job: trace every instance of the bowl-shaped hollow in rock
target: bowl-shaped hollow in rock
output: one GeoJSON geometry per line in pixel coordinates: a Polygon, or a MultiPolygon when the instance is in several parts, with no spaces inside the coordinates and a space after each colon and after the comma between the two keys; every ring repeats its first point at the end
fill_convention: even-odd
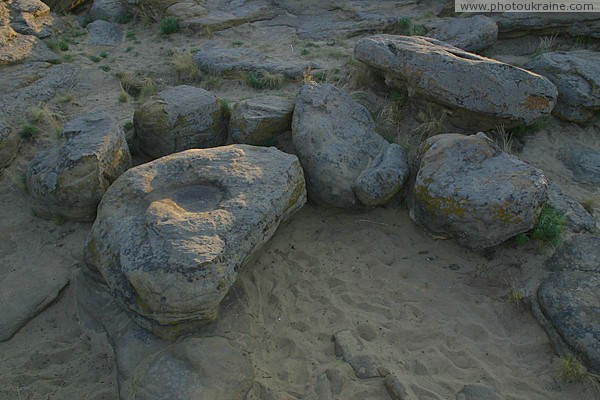
{"type": "Polygon", "coordinates": [[[235,281],[239,269],[254,252],[271,237],[279,225],[306,202],[306,194],[304,177],[298,158],[275,149],[242,145],[233,145],[208,149],[195,149],[171,155],[131,169],[112,185],[99,206],[97,219],[88,238],[85,249],[86,263],[93,270],[99,271],[121,306],[132,312],[134,319],[142,326],[163,337],[175,337],[217,318],[219,304],[235,281]]]}

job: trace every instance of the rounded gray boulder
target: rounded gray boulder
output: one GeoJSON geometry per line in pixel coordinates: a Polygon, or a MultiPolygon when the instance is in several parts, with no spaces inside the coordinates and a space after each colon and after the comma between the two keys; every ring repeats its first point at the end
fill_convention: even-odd
{"type": "Polygon", "coordinates": [[[64,144],[55,146],[37,154],[29,164],[26,175],[27,187],[32,199],[32,209],[35,214],[43,218],[52,218],[56,217],[79,221],[92,222],[96,215],[96,209],[103,195],[114,180],[131,166],[131,158],[122,129],[114,119],[104,112],[100,111],[87,114],[70,121],[64,126],[61,136],[66,140],[64,144]]]}
{"type": "Polygon", "coordinates": [[[569,52],[554,52],[542,54],[531,61],[524,67],[549,79],[558,89],[558,100],[552,113],[558,117],[565,120],[578,123],[584,123],[598,117],[600,110],[600,66],[600,53],[585,50],[569,52]]]}
{"type": "Polygon", "coordinates": [[[292,115],[294,107],[294,102],[284,97],[274,96],[269,95],[251,99],[244,100],[237,104],[231,114],[230,125],[229,123],[231,137],[234,143],[242,143],[256,145],[263,145],[272,143],[278,135],[291,130],[292,115]]]}
{"type": "Polygon", "coordinates": [[[194,148],[207,148],[225,145],[227,138],[226,122],[220,100],[213,94],[203,89],[185,85],[165,89],[145,102],[135,111],[133,120],[140,150],[152,158],[156,158],[194,148]]]}
{"type": "Polygon", "coordinates": [[[545,202],[547,182],[541,171],[502,151],[481,132],[476,135],[444,134],[431,137],[421,145],[417,152],[415,181],[410,202],[410,215],[414,222],[435,238],[455,238],[459,244],[474,249],[483,249],[499,244],[512,237],[529,230],[534,226],[545,202]]]}
{"type": "Polygon", "coordinates": [[[375,124],[369,111],[355,101],[346,93],[333,85],[310,83],[303,86],[297,95],[292,126],[293,142],[307,177],[307,187],[309,195],[315,202],[348,209],[360,209],[367,205],[379,205],[384,203],[396,194],[402,188],[408,168],[403,150],[396,145],[391,145],[375,132],[375,124]]]}
{"type": "Polygon", "coordinates": [[[481,15],[476,15],[465,18],[450,18],[436,25],[432,37],[448,44],[469,52],[475,52],[480,51],[492,46],[496,41],[498,34],[498,27],[495,21],[488,17],[481,15]]]}

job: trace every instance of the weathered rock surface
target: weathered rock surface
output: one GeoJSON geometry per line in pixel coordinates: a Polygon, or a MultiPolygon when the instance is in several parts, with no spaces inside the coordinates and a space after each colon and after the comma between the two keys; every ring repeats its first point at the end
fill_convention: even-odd
{"type": "Polygon", "coordinates": [[[117,46],[122,42],[124,35],[122,28],[118,24],[101,20],[97,20],[87,25],[87,29],[89,34],[88,44],[94,46],[117,46]]]}
{"type": "Polygon", "coordinates": [[[417,96],[448,107],[454,110],[453,123],[459,127],[484,130],[491,129],[500,124],[510,127],[520,125],[528,125],[540,118],[549,115],[555,104],[558,93],[556,87],[547,79],[529,71],[470,53],[431,38],[384,35],[377,35],[360,40],[356,45],[354,52],[355,58],[380,71],[385,76],[387,86],[399,88],[410,88],[417,96]]]}
{"type": "Polygon", "coordinates": [[[50,9],[44,2],[37,0],[13,0],[7,3],[10,10],[10,22],[11,26],[15,31],[24,35],[33,35],[42,38],[52,35],[52,26],[54,22],[54,17],[50,15],[50,9]]]}
{"type": "Polygon", "coordinates": [[[232,112],[229,127],[232,140],[236,143],[242,143],[256,145],[271,144],[277,136],[291,129],[292,116],[294,108],[294,101],[283,97],[266,95],[266,96],[245,100],[237,104],[232,112]]]}
{"type": "Polygon", "coordinates": [[[131,158],[121,127],[106,112],[92,112],[68,122],[60,135],[66,139],[65,143],[40,152],[31,161],[26,174],[28,191],[32,198],[32,207],[35,214],[44,218],[58,217],[78,221],[93,221],[96,215],[96,209],[103,195],[114,180],[131,166],[131,158]]]}
{"type": "Polygon", "coordinates": [[[235,281],[238,271],[252,254],[271,237],[279,225],[306,202],[304,177],[297,158],[276,149],[238,145],[217,148],[185,151],[130,169],[113,184],[103,198],[86,247],[86,260],[89,267],[101,273],[120,305],[131,313],[139,324],[160,336],[173,337],[216,319],[219,304],[235,281]]]}
{"type": "Polygon", "coordinates": [[[518,13],[508,12],[494,15],[491,17],[497,22],[499,29],[499,35],[503,37],[518,36],[528,34],[555,34],[558,32],[576,36],[600,37],[600,18],[599,13],[518,13]]]}
{"type": "Polygon", "coordinates": [[[492,46],[496,41],[498,34],[498,27],[495,21],[488,17],[479,15],[463,18],[450,18],[436,25],[435,29],[430,36],[441,41],[453,46],[469,52],[477,52],[492,46]]]}
{"type": "Polygon", "coordinates": [[[292,79],[297,79],[302,78],[303,74],[309,65],[313,68],[317,68],[319,65],[309,62],[298,62],[282,61],[268,56],[254,49],[244,48],[205,47],[197,52],[193,57],[199,68],[204,72],[218,75],[240,71],[245,72],[249,72],[266,71],[270,73],[282,74],[286,77],[292,79]]]}
{"type": "Polygon", "coordinates": [[[383,384],[386,389],[392,400],[408,400],[412,398],[409,396],[406,388],[399,379],[398,377],[391,373],[384,378],[383,384]]]}
{"type": "Polygon", "coordinates": [[[119,0],[94,0],[89,12],[89,16],[94,20],[115,21],[121,21],[128,17],[128,12],[125,7],[123,1],[119,0]]]}
{"type": "Polygon", "coordinates": [[[333,335],[332,339],[334,342],[336,356],[340,357],[345,361],[349,363],[357,377],[362,379],[376,377],[382,376],[378,370],[380,366],[379,362],[374,356],[367,354],[364,345],[361,340],[356,337],[348,330],[341,330],[333,335]]]}
{"type": "Polygon", "coordinates": [[[558,100],[552,113],[562,119],[573,122],[582,123],[600,117],[600,71],[600,53],[585,50],[569,52],[553,52],[542,54],[527,64],[526,68],[547,78],[558,88],[558,100]]]}
{"type": "Polygon", "coordinates": [[[546,180],[540,171],[501,150],[481,132],[472,136],[445,134],[434,136],[425,141],[417,151],[416,176],[410,206],[410,216],[421,228],[436,238],[455,238],[459,244],[474,249],[482,249],[499,244],[512,237],[531,229],[535,224],[546,198],[546,180]]]}
{"type": "Polygon", "coordinates": [[[76,278],[78,314],[84,325],[92,334],[107,336],[112,344],[117,361],[117,377],[119,381],[120,398],[135,400],[157,400],[186,399],[243,400],[252,386],[254,373],[249,352],[236,342],[220,336],[196,337],[189,337],[175,343],[158,338],[142,328],[131,320],[127,313],[116,305],[106,286],[91,279],[83,273],[79,273],[76,278]]]}
{"type": "Polygon", "coordinates": [[[17,154],[20,140],[17,132],[11,129],[7,126],[0,120],[0,171],[6,167],[10,164],[17,154]]]}
{"type": "Polygon", "coordinates": [[[151,157],[156,158],[194,148],[205,148],[225,145],[227,138],[226,124],[220,100],[213,94],[203,89],[185,85],[165,89],[142,104],[135,112],[133,120],[140,150],[151,157]]]}
{"type": "Polygon", "coordinates": [[[575,145],[568,148],[563,148],[558,155],[559,159],[573,172],[575,180],[582,183],[593,184],[600,184],[600,151],[594,149],[583,145],[575,145]]]}
{"type": "Polygon", "coordinates": [[[564,216],[567,227],[576,233],[584,231],[592,232],[597,230],[597,221],[578,201],[563,193],[561,189],[555,184],[549,184],[547,192],[548,196],[547,203],[555,209],[560,215],[564,216]]]}
{"type": "Polygon", "coordinates": [[[256,1],[247,1],[240,0],[232,2],[216,1],[208,2],[202,5],[192,2],[183,2],[174,4],[167,9],[166,13],[179,18],[181,27],[185,29],[197,30],[203,32],[215,32],[234,27],[243,24],[273,18],[277,13],[277,9],[269,2],[260,0],[256,1]]]}
{"type": "Polygon", "coordinates": [[[26,324],[59,297],[62,290],[69,282],[67,269],[48,271],[29,266],[21,266],[1,277],[0,301],[2,305],[2,311],[0,315],[0,342],[8,340],[26,324]]]}
{"type": "Polygon", "coordinates": [[[600,373],[600,327],[598,323],[600,319],[600,304],[597,300],[600,296],[600,238],[589,235],[577,235],[561,245],[546,263],[544,268],[550,273],[541,283],[537,293],[538,313],[534,307],[534,313],[548,334],[553,344],[559,353],[572,352],[580,356],[589,369],[596,374],[600,373]]]}
{"type": "Polygon", "coordinates": [[[374,206],[383,205],[402,189],[403,185],[409,174],[408,159],[406,153],[401,147],[396,144],[390,144],[387,148],[381,151],[370,163],[353,184],[353,189],[356,196],[362,203],[368,206],[374,206]]]}
{"type": "Polygon", "coordinates": [[[7,3],[0,3],[0,65],[6,64],[10,64],[22,61],[41,61],[54,62],[59,59],[58,55],[52,52],[43,41],[32,35],[25,35],[15,32],[11,25],[10,12],[7,3]]]}
{"type": "Polygon", "coordinates": [[[0,109],[6,114],[2,117],[9,117],[18,115],[24,107],[41,102],[45,102],[53,98],[58,90],[62,89],[68,85],[80,85],[83,79],[84,74],[81,69],[72,63],[67,63],[55,65],[41,65],[41,63],[33,63],[4,70],[0,77],[0,109]],[[29,82],[30,77],[34,78],[33,82],[29,82]]]}
{"type": "Polygon", "coordinates": [[[455,400],[501,400],[500,396],[493,390],[487,387],[478,385],[466,385],[457,395],[455,400]]]}
{"type": "Polygon", "coordinates": [[[292,126],[293,142],[307,177],[307,186],[310,197],[316,202],[349,209],[359,209],[366,205],[380,205],[400,191],[406,177],[407,165],[403,150],[395,145],[391,145],[375,132],[375,124],[368,110],[353,100],[349,95],[333,85],[305,84],[297,94],[292,126]]]}

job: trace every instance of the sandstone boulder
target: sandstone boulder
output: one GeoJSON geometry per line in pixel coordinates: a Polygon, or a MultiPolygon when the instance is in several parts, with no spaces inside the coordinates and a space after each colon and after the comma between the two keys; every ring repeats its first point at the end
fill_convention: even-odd
{"type": "Polygon", "coordinates": [[[87,265],[93,270],[99,271],[121,306],[130,312],[139,324],[160,336],[171,337],[187,332],[217,318],[219,304],[235,281],[239,270],[253,253],[272,236],[279,225],[305,203],[306,197],[304,177],[298,158],[273,148],[233,145],[219,148],[190,150],[164,157],[131,169],[113,184],[103,198],[85,250],[87,265]]]}
{"type": "Polygon", "coordinates": [[[145,102],[135,111],[133,120],[137,137],[139,141],[139,149],[150,157],[157,158],[170,154],[194,148],[205,148],[225,145],[227,138],[226,123],[220,100],[213,94],[203,89],[185,85],[165,89],[145,102]]]}
{"type": "Polygon", "coordinates": [[[567,34],[573,36],[583,36],[596,38],[600,38],[600,14],[596,12],[594,13],[561,13],[551,12],[542,13],[507,12],[503,13],[495,14],[491,17],[497,22],[499,29],[499,35],[502,37],[518,36],[530,34],[543,35],[543,34],[554,35],[557,33],[567,34]]]}
{"type": "Polygon", "coordinates": [[[573,122],[582,123],[600,117],[600,58],[600,53],[582,50],[570,52],[554,52],[542,54],[527,64],[526,68],[547,78],[558,88],[558,100],[552,113],[562,119],[573,122]]]}
{"type": "Polygon", "coordinates": [[[580,183],[591,184],[593,185],[600,184],[600,151],[590,147],[578,144],[576,144],[561,149],[558,154],[558,158],[573,172],[573,178],[580,183]]]}
{"type": "Polygon", "coordinates": [[[54,18],[50,13],[50,8],[43,2],[39,0],[13,0],[7,3],[10,9],[11,27],[17,32],[24,35],[33,35],[42,38],[52,35],[52,27],[54,22],[54,18]]]}
{"type": "Polygon", "coordinates": [[[477,52],[492,46],[496,41],[498,34],[498,26],[490,17],[479,15],[463,18],[450,18],[436,25],[432,35],[432,37],[453,46],[469,52],[477,52]]]}
{"type": "Polygon", "coordinates": [[[0,3],[0,65],[16,63],[22,61],[35,61],[56,62],[60,57],[50,50],[44,42],[32,35],[17,33],[11,26],[11,14],[9,9],[7,3],[0,3]]]}
{"type": "Polygon", "coordinates": [[[529,125],[539,118],[549,115],[555,104],[558,92],[555,86],[545,78],[526,70],[466,52],[432,38],[383,35],[377,35],[362,39],[355,45],[354,54],[355,58],[380,71],[385,76],[387,86],[399,88],[408,88],[417,96],[429,101],[441,104],[453,110],[452,121],[456,126],[471,130],[489,130],[500,124],[510,127],[521,125],[529,125]]]}
{"type": "Polygon", "coordinates": [[[94,0],[89,12],[89,16],[94,20],[115,21],[122,21],[128,18],[128,12],[124,5],[124,1],[118,0],[94,0]]]}
{"type": "Polygon", "coordinates": [[[17,132],[11,129],[0,121],[0,171],[6,167],[10,164],[17,154],[20,140],[17,132]]]}
{"type": "Polygon", "coordinates": [[[244,100],[237,104],[232,112],[229,127],[232,140],[236,143],[242,143],[256,145],[271,144],[277,136],[287,131],[291,130],[292,115],[294,107],[294,102],[284,97],[274,96],[269,95],[251,99],[244,100]]]}
{"type": "Polygon", "coordinates": [[[203,71],[207,73],[218,75],[241,71],[242,72],[253,72],[264,71],[275,74],[281,74],[290,79],[297,79],[302,78],[303,74],[309,65],[313,68],[317,68],[318,65],[308,62],[300,62],[284,61],[270,57],[254,49],[243,48],[204,47],[197,52],[193,57],[199,68],[203,71]]]}
{"type": "Polygon", "coordinates": [[[121,128],[114,119],[103,111],[86,114],[65,124],[61,136],[65,139],[65,143],[40,152],[31,161],[26,174],[28,191],[32,198],[32,207],[35,214],[44,218],[56,217],[79,221],[93,221],[96,215],[96,209],[103,195],[114,180],[131,166],[131,157],[121,128]]]}
{"type": "Polygon", "coordinates": [[[167,9],[167,14],[178,17],[182,28],[203,32],[215,32],[234,27],[245,23],[249,23],[272,18],[277,14],[276,7],[268,1],[262,0],[243,0],[233,1],[213,0],[202,5],[189,1],[174,4],[167,9]]]}
{"type": "Polygon", "coordinates": [[[538,290],[536,299],[538,303],[540,312],[533,312],[547,332],[553,344],[559,353],[571,352],[577,354],[593,373],[600,374],[600,327],[598,323],[600,319],[600,304],[597,300],[600,296],[600,238],[589,235],[577,235],[561,245],[546,263],[544,268],[550,273],[542,282],[538,290]]]}
{"type": "Polygon", "coordinates": [[[419,147],[415,163],[416,175],[410,206],[410,216],[417,225],[436,238],[455,238],[459,244],[474,249],[483,249],[499,244],[512,237],[530,230],[535,224],[545,202],[547,182],[541,172],[513,156],[503,152],[481,132],[476,135],[443,134],[429,138],[419,147]]]}
{"type": "Polygon", "coordinates": [[[97,20],[87,25],[87,29],[89,34],[88,41],[88,45],[95,46],[117,46],[122,42],[124,35],[123,29],[118,24],[101,20],[97,20]]]}
{"type": "Polygon", "coordinates": [[[340,89],[330,84],[321,85],[312,83],[303,86],[297,95],[292,124],[293,142],[307,177],[307,187],[310,197],[316,202],[349,209],[360,209],[366,205],[380,205],[400,191],[406,177],[408,169],[403,150],[395,145],[391,145],[375,132],[375,124],[369,111],[340,89]]]}
{"type": "Polygon", "coordinates": [[[547,203],[557,211],[560,215],[564,216],[566,225],[568,228],[574,232],[580,232],[585,231],[590,232],[597,231],[597,221],[578,201],[564,193],[557,184],[549,184],[547,193],[548,197],[547,203]]]}

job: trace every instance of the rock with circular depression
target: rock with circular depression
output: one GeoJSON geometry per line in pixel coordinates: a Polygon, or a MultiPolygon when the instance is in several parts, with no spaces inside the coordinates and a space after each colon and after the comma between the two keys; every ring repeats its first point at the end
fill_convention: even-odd
{"type": "Polygon", "coordinates": [[[133,313],[133,317],[141,325],[162,337],[175,337],[217,318],[219,304],[235,281],[239,269],[252,253],[270,238],[280,224],[305,203],[306,195],[304,176],[298,158],[275,149],[242,145],[234,145],[210,149],[195,149],[168,156],[131,169],[113,184],[99,205],[98,216],[87,242],[85,251],[87,266],[101,273],[120,305],[133,313]]]}

